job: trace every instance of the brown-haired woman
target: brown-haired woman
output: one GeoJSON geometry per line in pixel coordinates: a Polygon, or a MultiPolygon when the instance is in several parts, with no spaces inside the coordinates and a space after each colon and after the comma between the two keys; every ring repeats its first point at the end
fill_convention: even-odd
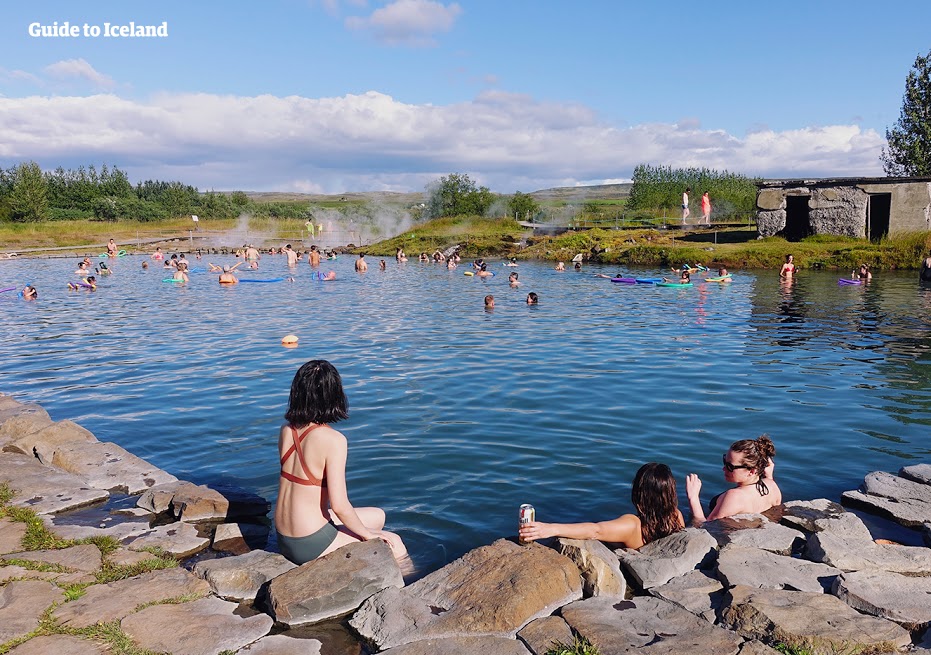
{"type": "Polygon", "coordinates": [[[638,514],[626,514],[612,520],[596,523],[577,523],[565,524],[533,522],[521,526],[519,531],[520,537],[524,542],[556,536],[577,539],[595,539],[630,548],[638,549],[646,544],[684,529],[684,519],[677,507],[676,483],[671,471],[667,465],[659,463],[648,463],[640,467],[634,479],[631,498],[638,514]]]}
{"type": "Polygon", "coordinates": [[[686,481],[686,490],[692,514],[692,524],[698,526],[707,521],[739,514],[760,513],[782,503],[781,491],[772,477],[774,466],[772,459],[776,451],[772,440],[765,434],[756,439],[747,439],[734,442],[723,458],[723,471],[725,480],[736,486],[713,499],[710,513],[706,517],[701,505],[699,496],[702,484],[697,474],[688,474],[686,481]]]}

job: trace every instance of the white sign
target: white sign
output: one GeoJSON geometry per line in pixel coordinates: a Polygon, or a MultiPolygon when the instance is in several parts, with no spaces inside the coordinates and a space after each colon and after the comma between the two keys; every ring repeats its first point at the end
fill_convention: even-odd
{"type": "Polygon", "coordinates": [[[193,222],[198,223],[199,221],[199,219],[197,215],[192,215],[192,218],[193,222]]]}

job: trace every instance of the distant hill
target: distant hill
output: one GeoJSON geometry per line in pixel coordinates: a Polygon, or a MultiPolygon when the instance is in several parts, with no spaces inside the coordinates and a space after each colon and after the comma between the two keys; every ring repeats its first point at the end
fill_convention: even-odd
{"type": "MultiPolygon", "coordinates": [[[[410,206],[426,201],[426,194],[422,192],[403,193],[374,191],[372,192],[348,192],[340,194],[310,194],[287,192],[246,192],[249,198],[257,202],[303,202],[314,203],[353,202],[369,202],[410,206]]],[[[538,190],[529,194],[537,200],[573,202],[583,202],[588,200],[609,199],[621,199],[629,196],[632,183],[566,187],[560,187],[538,190]]]]}

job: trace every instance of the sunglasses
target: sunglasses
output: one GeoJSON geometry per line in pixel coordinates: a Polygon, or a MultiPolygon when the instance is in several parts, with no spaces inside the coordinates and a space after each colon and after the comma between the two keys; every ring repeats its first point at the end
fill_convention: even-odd
{"type": "Polygon", "coordinates": [[[744,465],[733,465],[728,462],[725,454],[722,458],[724,467],[727,471],[732,472],[736,470],[741,469],[752,470],[752,467],[744,465]]]}

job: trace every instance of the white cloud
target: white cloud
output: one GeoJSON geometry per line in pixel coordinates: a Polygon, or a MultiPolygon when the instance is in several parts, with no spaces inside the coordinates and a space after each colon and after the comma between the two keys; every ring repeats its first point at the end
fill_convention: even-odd
{"type": "Polygon", "coordinates": [[[643,124],[621,128],[604,122],[589,108],[579,105],[540,102],[531,97],[490,90],[470,101],[445,106],[408,104],[374,91],[365,94],[326,98],[260,96],[250,97],[203,94],[163,94],[141,102],[106,93],[88,97],[55,97],[0,98],[0,166],[35,158],[43,167],[70,166],[107,161],[127,170],[133,179],[178,179],[205,189],[281,190],[338,192],[376,190],[421,191],[426,183],[450,172],[464,172],[496,191],[507,192],[628,178],[637,164],[706,167],[764,177],[882,176],[879,154],[885,141],[879,133],[853,125],[810,127],[781,131],[761,127],[744,135],[700,128],[693,122],[643,124]]]}
{"type": "Polygon", "coordinates": [[[16,82],[26,82],[41,87],[45,85],[40,78],[33,74],[22,70],[8,70],[0,67],[0,79],[4,79],[16,82]]]}
{"type": "Polygon", "coordinates": [[[115,84],[114,80],[110,77],[95,70],[92,65],[82,58],[77,59],[63,60],[50,65],[45,68],[45,72],[54,77],[61,79],[81,78],[88,81],[100,88],[112,88],[115,84]]]}
{"type": "Polygon", "coordinates": [[[455,2],[447,5],[431,0],[396,0],[391,3],[376,10],[367,17],[352,16],[346,19],[345,24],[347,28],[360,31],[371,31],[376,40],[389,45],[405,45],[419,47],[436,45],[435,34],[449,31],[462,11],[461,7],[455,2]]]}

